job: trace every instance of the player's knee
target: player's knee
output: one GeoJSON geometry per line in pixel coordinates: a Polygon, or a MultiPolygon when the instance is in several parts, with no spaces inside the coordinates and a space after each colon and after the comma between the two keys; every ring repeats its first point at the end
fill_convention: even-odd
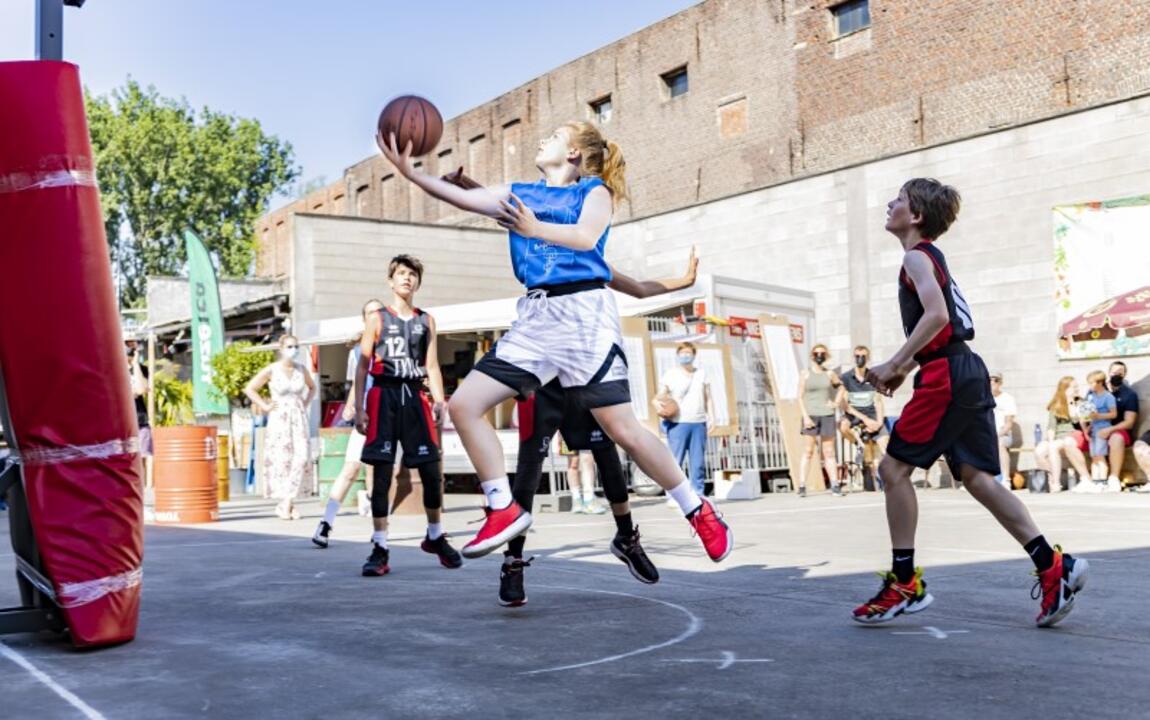
{"type": "Polygon", "coordinates": [[[453,424],[465,423],[473,417],[479,414],[465,398],[455,395],[450,398],[447,404],[448,412],[453,424]]]}
{"type": "Polygon", "coordinates": [[[889,456],[884,456],[879,465],[879,472],[884,484],[888,486],[895,485],[905,482],[909,482],[910,478],[910,469],[904,464],[895,460],[889,456]]]}
{"type": "Polygon", "coordinates": [[[1125,438],[1119,433],[1115,432],[1110,435],[1108,439],[1109,447],[1113,450],[1121,450],[1125,449],[1125,438]]]}

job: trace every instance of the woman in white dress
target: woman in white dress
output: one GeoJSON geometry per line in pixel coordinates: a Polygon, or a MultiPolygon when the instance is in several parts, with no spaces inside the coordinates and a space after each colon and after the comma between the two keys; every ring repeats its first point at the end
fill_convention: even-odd
{"type": "Polygon", "coordinates": [[[282,520],[299,519],[300,513],[293,503],[301,487],[310,476],[311,468],[308,416],[307,411],[315,391],[315,383],[305,366],[296,361],[299,352],[298,339],[287,334],[280,341],[279,359],[262,370],[250,381],[244,391],[255,407],[264,412],[268,418],[265,434],[263,461],[264,476],[269,496],[280,501],[276,508],[276,513],[282,520]],[[263,399],[258,393],[264,386],[270,384],[270,400],[263,399]]]}

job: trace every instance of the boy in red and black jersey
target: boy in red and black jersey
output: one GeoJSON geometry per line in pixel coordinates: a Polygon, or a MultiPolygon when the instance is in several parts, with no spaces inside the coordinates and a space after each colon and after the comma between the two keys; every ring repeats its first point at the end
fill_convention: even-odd
{"type": "Polygon", "coordinates": [[[877,595],[854,610],[853,619],[868,624],[888,621],[900,614],[922,611],[932,602],[920,569],[914,566],[914,543],[918,510],[911,474],[916,467],[926,469],[944,455],[953,474],[1024,548],[1034,561],[1042,593],[1038,626],[1053,626],[1072,610],[1076,595],[1086,583],[1088,563],[1049,545],[1018,498],[994,480],[1000,468],[989,375],[981,358],[966,344],[975,336],[973,315],[935,242],[956,219],[960,204],[959,192],[932,179],[909,180],[889,204],[885,229],[899,239],[905,251],[899,282],[899,301],[906,341],[890,360],[869,370],[867,378],[882,394],[893,394],[915,366],[914,393],[894,428],[878,473],[884,483],[887,515],[893,548],[892,568],[877,595]]]}
{"type": "Polygon", "coordinates": [[[462,566],[462,558],[448,541],[442,527],[443,482],[437,422],[444,408],[443,380],[438,361],[435,319],[414,305],[414,296],[422,282],[423,266],[418,259],[404,254],[391,259],[388,274],[393,295],[391,304],[366,320],[355,384],[357,429],[366,438],[361,462],[373,466],[372,514],[373,518],[372,552],[362,569],[363,576],[381,576],[390,572],[388,541],[389,490],[399,445],[403,445],[402,464],[418,470],[423,486],[423,500],[428,522],[427,533],[420,548],[437,556],[444,567],[454,570],[462,566]],[[422,384],[427,379],[434,399],[429,399],[422,384]],[[368,374],[372,379],[370,391],[366,391],[368,374]]]}

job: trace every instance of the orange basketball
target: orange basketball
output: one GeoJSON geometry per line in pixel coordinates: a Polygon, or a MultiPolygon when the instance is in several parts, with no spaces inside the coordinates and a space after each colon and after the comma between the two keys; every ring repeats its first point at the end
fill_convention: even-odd
{"type": "Polygon", "coordinates": [[[378,120],[378,128],[381,136],[386,144],[390,133],[395,133],[397,146],[401,153],[409,141],[412,146],[412,157],[419,157],[427,154],[435,148],[441,139],[443,130],[443,119],[437,108],[427,99],[412,95],[398,97],[389,102],[382,111],[378,120]]]}

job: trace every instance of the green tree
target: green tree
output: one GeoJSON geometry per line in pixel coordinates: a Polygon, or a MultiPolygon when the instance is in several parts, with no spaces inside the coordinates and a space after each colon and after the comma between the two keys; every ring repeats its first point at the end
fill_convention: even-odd
{"type": "Polygon", "coordinates": [[[146,275],[179,275],[186,261],[182,231],[193,228],[218,259],[221,275],[242,276],[249,274],[255,251],[254,224],[273,195],[288,187],[299,175],[291,145],[263,132],[260,122],[206,109],[195,112],[186,101],[163,97],[152,87],[143,88],[131,79],[107,96],[86,95],[86,107],[112,261],[118,273],[123,305],[137,305],[144,295],[146,275]]]}
{"type": "MultiPolygon", "coordinates": [[[[252,351],[252,343],[245,341],[237,341],[227,346],[224,351],[213,356],[211,362],[214,391],[228,399],[233,406],[248,405],[248,400],[243,391],[249,381],[265,367],[275,361],[275,353],[271,351],[252,351]]],[[[263,395],[267,397],[267,387],[263,391],[263,395]]]]}

